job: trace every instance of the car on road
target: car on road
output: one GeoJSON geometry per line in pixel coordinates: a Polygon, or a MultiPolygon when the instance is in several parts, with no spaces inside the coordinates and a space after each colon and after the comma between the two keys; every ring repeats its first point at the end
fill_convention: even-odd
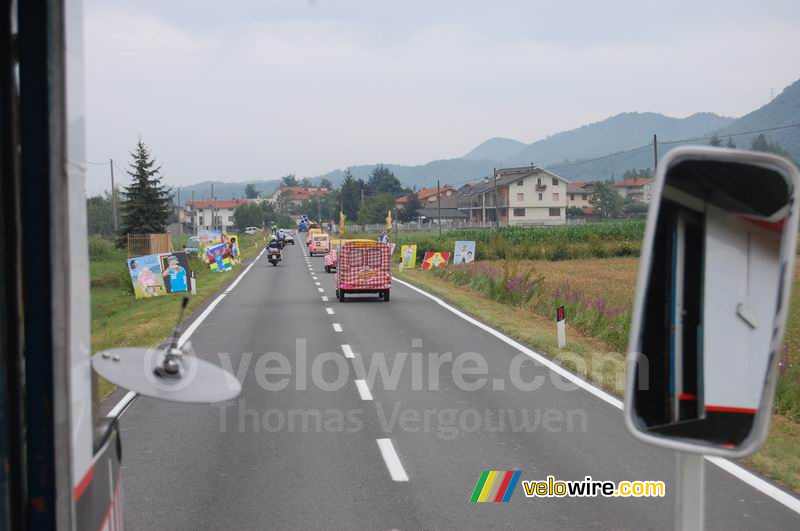
{"type": "Polygon", "coordinates": [[[283,235],[284,237],[284,243],[294,245],[295,243],[294,239],[294,235],[292,231],[288,229],[280,229],[279,228],[278,233],[283,235]]]}
{"type": "Polygon", "coordinates": [[[385,301],[389,301],[391,284],[391,245],[371,240],[350,240],[343,243],[337,255],[336,278],[336,295],[340,302],[345,302],[347,294],[375,293],[385,301]]]}
{"type": "Polygon", "coordinates": [[[249,227],[247,227],[244,232],[249,235],[252,235],[262,230],[257,227],[251,226],[249,227]]]}
{"type": "Polygon", "coordinates": [[[330,240],[330,249],[328,253],[324,256],[324,269],[326,273],[333,273],[336,269],[336,265],[338,252],[342,244],[348,240],[338,239],[330,240]]]}
{"type": "Polygon", "coordinates": [[[311,242],[309,246],[309,255],[313,256],[316,254],[321,254],[323,255],[328,253],[330,249],[330,240],[329,235],[325,233],[320,232],[312,234],[311,242]]]}
{"type": "Polygon", "coordinates": [[[190,255],[199,256],[201,252],[202,248],[202,244],[199,238],[195,236],[190,238],[183,246],[185,252],[190,255]]]}
{"type": "Polygon", "coordinates": [[[318,228],[309,228],[307,232],[306,241],[306,245],[309,246],[311,245],[313,235],[316,234],[323,232],[318,228]]]}

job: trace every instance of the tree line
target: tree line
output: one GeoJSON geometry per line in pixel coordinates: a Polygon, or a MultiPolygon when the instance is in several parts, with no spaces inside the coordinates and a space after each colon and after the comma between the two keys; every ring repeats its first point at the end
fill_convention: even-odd
{"type": "MultiPolygon", "coordinates": [[[[402,222],[416,219],[422,206],[415,190],[403,186],[393,172],[382,164],[374,169],[366,180],[355,178],[348,169],[339,187],[334,187],[330,180],[322,178],[316,187],[329,189],[329,193],[314,195],[298,205],[290,204],[285,194],[281,194],[275,205],[269,205],[274,209],[275,215],[290,215],[305,214],[314,219],[338,221],[340,212],[344,213],[349,221],[361,224],[383,223],[389,211],[402,222]],[[396,198],[408,196],[408,200],[402,209],[395,211],[396,198]]],[[[254,205],[242,205],[235,210],[234,219],[237,226],[246,226],[264,212],[258,212],[254,205]]],[[[295,175],[286,175],[281,180],[280,187],[294,187],[313,188],[313,183],[308,177],[298,181],[295,175]]],[[[258,194],[254,185],[246,185],[245,194],[247,198],[257,198],[258,194]]],[[[255,226],[261,226],[261,224],[250,223],[255,226]]]]}

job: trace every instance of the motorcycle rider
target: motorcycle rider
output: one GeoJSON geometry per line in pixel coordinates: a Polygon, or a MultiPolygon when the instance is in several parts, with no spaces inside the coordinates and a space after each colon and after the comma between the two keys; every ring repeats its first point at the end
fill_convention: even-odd
{"type": "Polygon", "coordinates": [[[281,253],[281,249],[277,239],[273,234],[267,248],[267,258],[269,259],[272,254],[277,254],[279,259],[282,258],[281,253]]]}

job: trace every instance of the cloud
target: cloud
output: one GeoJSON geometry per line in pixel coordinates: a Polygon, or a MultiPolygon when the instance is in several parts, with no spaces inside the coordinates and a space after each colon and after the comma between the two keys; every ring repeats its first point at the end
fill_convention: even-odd
{"type": "MultiPolygon", "coordinates": [[[[164,2],[147,0],[110,3],[93,0],[86,5],[87,124],[89,160],[113,158],[122,164],[140,132],[166,168],[169,184],[185,184],[206,179],[235,180],[276,178],[284,174],[315,175],[334,168],[369,162],[423,163],[433,159],[459,156],[490,136],[512,137],[527,142],[625,111],[656,111],[682,117],[703,110],[738,116],[767,102],[770,86],[778,90],[800,76],[794,53],[800,8],[797,2],[776,2],[767,7],[745,2],[662,3],[658,2],[422,2],[345,1],[320,0],[316,3],[244,0],[233,2],[164,2]]],[[[107,177],[102,168],[90,168],[89,191],[105,188],[107,177]]]]}

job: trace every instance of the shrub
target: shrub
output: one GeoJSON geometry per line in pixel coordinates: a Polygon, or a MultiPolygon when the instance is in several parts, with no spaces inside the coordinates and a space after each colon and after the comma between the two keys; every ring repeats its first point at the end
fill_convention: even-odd
{"type": "Polygon", "coordinates": [[[88,246],[89,256],[90,260],[103,260],[111,258],[115,253],[115,247],[113,242],[100,236],[93,236],[89,238],[88,246]]]}

